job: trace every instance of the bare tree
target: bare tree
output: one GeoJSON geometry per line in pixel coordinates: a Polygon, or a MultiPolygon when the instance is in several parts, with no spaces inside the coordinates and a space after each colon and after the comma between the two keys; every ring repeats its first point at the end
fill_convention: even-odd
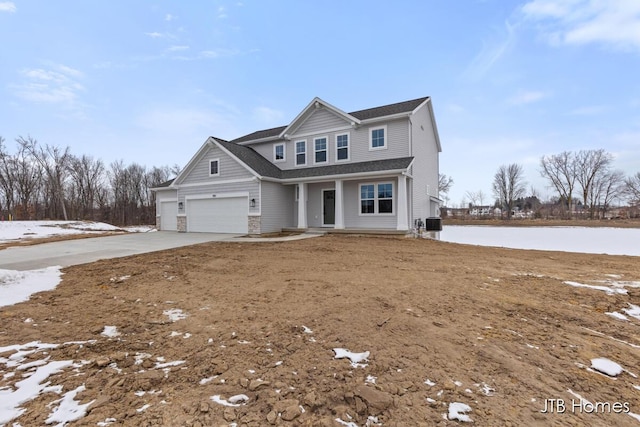
{"type": "Polygon", "coordinates": [[[95,160],[90,156],[85,155],[78,157],[71,155],[67,166],[71,179],[72,186],[70,190],[75,196],[75,202],[73,207],[75,216],[85,219],[95,219],[96,202],[100,193],[105,185],[105,167],[101,160],[95,160]]]}
{"type": "MultiPolygon", "coordinates": [[[[624,182],[625,176],[623,172],[618,170],[613,171],[609,171],[597,175],[591,186],[589,194],[589,204],[591,209],[599,208],[600,214],[604,217],[610,208],[613,201],[621,196],[624,191],[624,182]]],[[[591,218],[595,217],[592,213],[591,218]]]]}
{"type": "Polygon", "coordinates": [[[447,175],[441,173],[439,174],[438,189],[439,193],[441,193],[448,194],[454,182],[452,178],[447,176],[447,175]]]}
{"type": "Polygon", "coordinates": [[[569,219],[572,215],[573,199],[573,193],[575,188],[576,178],[576,161],[571,152],[566,151],[556,155],[544,156],[540,160],[541,170],[541,175],[549,180],[552,186],[559,193],[560,199],[564,198],[567,202],[569,211],[569,219]]]}
{"type": "Polygon", "coordinates": [[[523,177],[524,173],[523,167],[518,164],[511,164],[509,165],[502,165],[498,170],[494,176],[493,188],[494,194],[499,200],[501,205],[507,210],[507,219],[511,219],[515,200],[523,196],[525,192],[526,184],[523,177]]]}
{"type": "Polygon", "coordinates": [[[634,175],[626,179],[625,184],[625,193],[628,197],[631,204],[636,205],[640,205],[640,171],[634,175]]]}
{"type": "Polygon", "coordinates": [[[582,150],[575,154],[576,179],[582,190],[583,201],[584,205],[589,207],[589,217],[593,220],[597,206],[592,203],[589,195],[593,193],[592,187],[598,180],[602,181],[608,175],[608,171],[613,158],[612,154],[606,153],[604,149],[596,150],[582,150]]]}
{"type": "MultiPolygon", "coordinates": [[[[68,146],[64,149],[59,147],[47,145],[43,147],[34,139],[29,136],[26,139],[20,136],[16,140],[21,147],[29,153],[42,169],[47,180],[47,184],[51,194],[52,201],[57,200],[60,204],[64,220],[68,219],[65,203],[64,194],[64,182],[67,176],[68,170],[67,165],[70,158],[70,150],[68,146]]],[[[52,207],[52,216],[56,217],[56,209],[52,207]]]]}

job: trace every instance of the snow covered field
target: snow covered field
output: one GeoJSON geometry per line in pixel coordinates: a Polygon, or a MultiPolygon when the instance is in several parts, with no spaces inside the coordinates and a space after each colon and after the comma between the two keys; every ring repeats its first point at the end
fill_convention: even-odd
{"type": "Polygon", "coordinates": [[[440,234],[440,240],[448,242],[519,249],[538,250],[546,250],[585,253],[640,256],[640,229],[630,228],[566,227],[504,227],[482,226],[445,226],[440,234]]]}

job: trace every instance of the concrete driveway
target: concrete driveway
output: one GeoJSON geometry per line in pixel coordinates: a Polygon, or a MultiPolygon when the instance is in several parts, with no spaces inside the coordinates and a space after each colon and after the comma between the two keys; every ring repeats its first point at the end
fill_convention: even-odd
{"type": "Polygon", "coordinates": [[[92,262],[102,259],[109,259],[156,251],[214,241],[221,241],[233,239],[238,234],[196,233],[183,233],[164,231],[137,233],[46,243],[21,247],[10,247],[0,251],[0,269],[15,270],[31,270],[55,266],[60,266],[64,267],[92,262]]]}

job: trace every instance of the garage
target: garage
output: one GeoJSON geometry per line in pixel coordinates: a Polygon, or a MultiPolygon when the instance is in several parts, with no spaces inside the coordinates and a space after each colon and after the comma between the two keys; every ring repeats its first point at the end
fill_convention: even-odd
{"type": "Polygon", "coordinates": [[[166,231],[177,231],[177,201],[161,201],[160,204],[160,226],[161,230],[166,231]]]}
{"type": "Polygon", "coordinates": [[[227,197],[221,198],[194,199],[187,200],[186,210],[187,220],[187,232],[194,232],[240,233],[248,233],[248,197],[227,197]]]}

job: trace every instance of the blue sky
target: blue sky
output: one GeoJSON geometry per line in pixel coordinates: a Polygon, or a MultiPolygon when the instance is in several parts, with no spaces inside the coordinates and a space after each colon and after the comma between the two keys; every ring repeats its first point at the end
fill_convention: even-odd
{"type": "Polygon", "coordinates": [[[366,1],[217,1],[29,0],[0,1],[0,134],[12,150],[15,137],[30,135],[43,143],[70,147],[74,154],[89,154],[108,163],[120,159],[145,165],[184,165],[210,135],[231,139],[256,130],[288,124],[316,95],[346,112],[431,95],[443,148],[439,169],[456,181],[449,196],[451,204],[460,204],[468,191],[483,191],[491,200],[491,182],[496,169],[502,164],[519,163],[525,167],[527,181],[543,195],[552,194],[538,173],[540,156],[570,150],[603,148],[615,155],[615,166],[631,175],[640,169],[640,0],[438,0],[384,2],[366,1]]]}

